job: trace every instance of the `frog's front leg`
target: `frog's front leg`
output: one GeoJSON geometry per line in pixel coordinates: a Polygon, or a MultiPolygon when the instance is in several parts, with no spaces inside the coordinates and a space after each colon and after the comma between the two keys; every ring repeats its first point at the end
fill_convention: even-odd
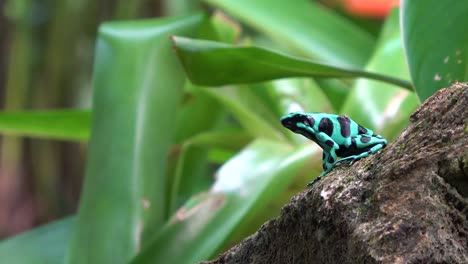
{"type": "Polygon", "coordinates": [[[323,151],[323,155],[322,160],[323,166],[322,164],[323,169],[322,173],[318,176],[312,181],[307,184],[307,186],[311,186],[316,182],[319,180],[329,172],[332,170],[334,161],[336,160],[336,156],[334,159],[330,153],[326,151],[323,151]]]}
{"type": "Polygon", "coordinates": [[[327,134],[320,132],[321,133],[317,133],[316,137],[319,144],[322,147],[323,151],[322,164],[323,162],[323,172],[317,177],[312,181],[307,184],[307,186],[311,186],[332,170],[337,159],[337,157],[336,150],[339,149],[339,145],[330,138],[327,134]]]}

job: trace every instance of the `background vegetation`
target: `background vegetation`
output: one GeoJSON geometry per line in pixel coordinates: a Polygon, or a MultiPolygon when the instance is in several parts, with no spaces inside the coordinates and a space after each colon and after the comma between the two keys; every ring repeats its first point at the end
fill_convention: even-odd
{"type": "Polygon", "coordinates": [[[0,231],[5,240],[0,243],[0,259],[13,263],[190,263],[209,258],[255,230],[265,221],[275,216],[292,195],[298,192],[321,171],[321,149],[282,128],[279,122],[280,116],[293,111],[343,113],[392,141],[400,133],[412,111],[435,91],[453,82],[466,80],[467,35],[463,27],[467,21],[468,4],[458,1],[403,1],[400,12],[396,8],[387,17],[383,9],[362,8],[345,0],[344,7],[314,1],[226,0],[152,2],[148,1],[14,1],[4,4],[7,39],[2,42],[4,51],[4,110],[0,115],[0,132],[7,136],[2,138],[0,188],[0,231]],[[6,237],[44,222],[49,223],[16,236],[6,237]],[[355,13],[375,15],[382,19],[358,18],[355,13]],[[132,18],[163,16],[139,21],[132,18]],[[445,13],[446,19],[433,19],[445,13]]]}

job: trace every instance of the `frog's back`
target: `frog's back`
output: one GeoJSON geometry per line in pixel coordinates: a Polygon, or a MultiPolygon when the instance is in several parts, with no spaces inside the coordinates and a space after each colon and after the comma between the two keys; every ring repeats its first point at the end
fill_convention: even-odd
{"type": "Polygon", "coordinates": [[[346,115],[341,115],[322,113],[308,113],[314,120],[313,124],[313,128],[317,131],[322,132],[326,134],[332,138],[337,144],[341,145],[348,141],[352,137],[359,135],[373,135],[373,131],[362,126],[357,123],[346,115]]]}

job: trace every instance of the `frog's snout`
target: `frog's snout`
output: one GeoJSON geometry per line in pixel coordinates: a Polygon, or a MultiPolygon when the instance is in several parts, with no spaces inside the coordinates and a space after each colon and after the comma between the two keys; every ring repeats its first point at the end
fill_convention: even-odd
{"type": "Polygon", "coordinates": [[[292,126],[293,125],[290,118],[286,117],[282,117],[284,118],[280,118],[282,119],[280,120],[282,125],[285,127],[290,129],[292,126]]]}

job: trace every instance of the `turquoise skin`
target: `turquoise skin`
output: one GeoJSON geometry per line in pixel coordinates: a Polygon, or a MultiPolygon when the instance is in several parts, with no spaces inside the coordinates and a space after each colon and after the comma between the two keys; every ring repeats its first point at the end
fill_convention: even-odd
{"type": "Polygon", "coordinates": [[[351,165],[355,161],[368,156],[387,146],[387,140],[381,136],[374,134],[372,130],[366,128],[360,125],[345,115],[338,115],[323,113],[294,112],[284,116],[281,119],[282,125],[295,133],[301,134],[319,145],[323,150],[323,171],[318,177],[308,184],[309,187],[334,168],[346,162],[351,165]],[[337,157],[341,158],[338,162],[337,157]]]}

